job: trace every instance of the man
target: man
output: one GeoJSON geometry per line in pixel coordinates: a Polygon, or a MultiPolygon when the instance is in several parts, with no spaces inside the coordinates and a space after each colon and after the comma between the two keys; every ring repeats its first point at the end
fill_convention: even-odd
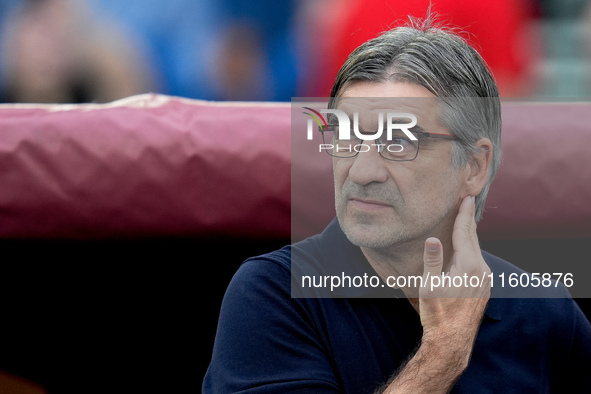
{"type": "Polygon", "coordinates": [[[322,130],[328,153],[332,154],[337,218],[321,234],[269,254],[247,260],[233,278],[223,302],[212,361],[204,381],[204,392],[265,392],[388,393],[409,392],[432,393],[517,392],[588,392],[591,388],[585,367],[591,365],[591,326],[563,286],[500,289],[492,283],[499,275],[522,274],[520,269],[479,249],[475,224],[482,215],[485,198],[500,161],[500,103],[495,82],[477,52],[456,35],[432,26],[428,18],[424,23],[397,28],[367,42],[352,52],[340,71],[333,86],[329,107],[357,118],[357,130],[345,139],[334,121],[322,130]],[[384,108],[395,108],[398,115],[387,119],[391,124],[404,123],[406,117],[417,118],[411,129],[414,138],[398,131],[371,141],[384,108]],[[472,278],[462,286],[441,285],[442,272],[450,278],[472,278]],[[349,149],[358,142],[367,146],[361,150],[349,149]],[[365,277],[363,284],[350,283],[365,277]]]}

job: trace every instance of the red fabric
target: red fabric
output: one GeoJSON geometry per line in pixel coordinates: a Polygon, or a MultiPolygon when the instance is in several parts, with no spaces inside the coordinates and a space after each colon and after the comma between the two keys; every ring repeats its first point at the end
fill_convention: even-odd
{"type": "Polygon", "coordinates": [[[315,78],[317,84],[307,95],[322,97],[328,96],[336,75],[350,53],[361,44],[396,26],[407,23],[409,15],[418,18],[424,18],[431,3],[432,9],[439,17],[435,19],[447,26],[458,28],[464,38],[479,51],[493,72],[503,96],[523,96],[527,75],[527,69],[537,55],[538,48],[536,37],[525,33],[534,11],[527,7],[527,3],[511,0],[476,1],[470,0],[421,0],[399,1],[377,0],[351,0],[347,3],[348,10],[342,23],[336,23],[331,33],[335,36],[325,41],[330,42],[330,47],[325,47],[324,54],[328,69],[319,70],[323,78],[315,78]]]}
{"type": "MultiPolygon", "coordinates": [[[[0,105],[0,238],[119,238],[145,236],[223,236],[301,238],[321,230],[334,215],[331,160],[329,156],[314,149],[305,150],[305,123],[308,118],[298,106],[285,103],[213,103],[148,94],[107,105],[52,105],[46,106],[0,105]],[[296,155],[293,161],[290,145],[296,155]]],[[[480,239],[591,237],[591,140],[587,125],[591,123],[591,104],[503,103],[503,138],[504,162],[490,193],[484,218],[479,227],[480,239]]]]}

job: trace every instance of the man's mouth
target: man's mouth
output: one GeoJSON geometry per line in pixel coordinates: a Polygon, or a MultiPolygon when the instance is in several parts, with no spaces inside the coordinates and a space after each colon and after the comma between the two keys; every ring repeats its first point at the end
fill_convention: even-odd
{"type": "Polygon", "coordinates": [[[381,201],[372,199],[358,198],[352,197],[354,198],[350,198],[349,203],[356,209],[366,211],[378,211],[386,209],[392,208],[391,204],[381,201]]]}

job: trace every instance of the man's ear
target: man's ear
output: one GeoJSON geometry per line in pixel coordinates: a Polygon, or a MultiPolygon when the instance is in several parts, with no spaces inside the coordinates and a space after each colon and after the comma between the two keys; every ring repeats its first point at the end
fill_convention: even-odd
{"type": "Polygon", "coordinates": [[[468,177],[465,184],[467,195],[476,196],[481,192],[487,181],[493,153],[493,146],[491,141],[486,138],[482,138],[475,143],[476,151],[472,155],[467,164],[469,171],[468,177]]]}

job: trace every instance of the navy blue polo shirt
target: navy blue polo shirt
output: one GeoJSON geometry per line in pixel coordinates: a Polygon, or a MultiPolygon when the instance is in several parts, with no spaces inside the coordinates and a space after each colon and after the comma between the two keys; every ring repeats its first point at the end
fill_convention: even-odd
{"type": "MultiPolygon", "coordinates": [[[[392,297],[392,289],[374,286],[332,289],[330,297],[320,293],[320,298],[293,298],[292,285],[301,279],[300,274],[319,274],[376,275],[358,247],[350,243],[335,219],[323,233],[277,251],[245,261],[231,281],[222,304],[212,359],[203,384],[203,393],[231,393],[235,392],[264,393],[371,393],[385,383],[413,354],[419,345],[422,333],[419,315],[405,298],[392,297]]],[[[577,305],[563,288],[558,287],[552,298],[510,298],[493,287],[490,301],[477,337],[469,365],[452,390],[453,393],[512,393],[591,392],[591,325],[577,305]]],[[[483,251],[483,256],[493,273],[523,271],[501,259],[483,251]]]]}

